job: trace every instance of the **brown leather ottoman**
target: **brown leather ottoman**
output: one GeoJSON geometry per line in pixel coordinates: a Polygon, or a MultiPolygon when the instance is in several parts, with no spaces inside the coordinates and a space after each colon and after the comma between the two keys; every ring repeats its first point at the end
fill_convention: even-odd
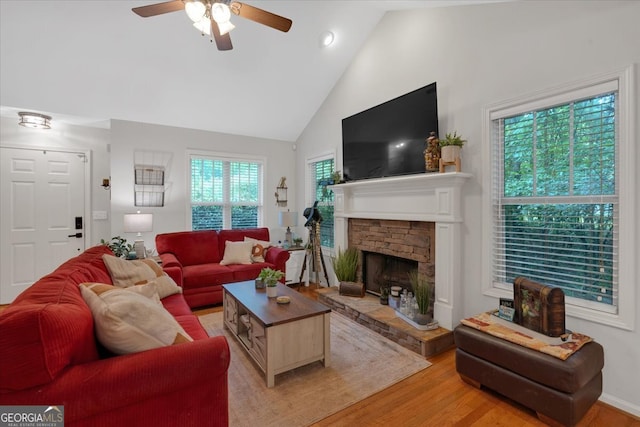
{"type": "Polygon", "coordinates": [[[595,342],[588,343],[567,359],[563,360],[507,341],[463,325],[459,325],[453,330],[456,347],[456,369],[463,380],[477,387],[484,386],[497,392],[537,412],[540,419],[547,422],[553,421],[568,426],[574,426],[597,400],[602,390],[602,377],[601,370],[604,364],[603,346],[595,342]]]}

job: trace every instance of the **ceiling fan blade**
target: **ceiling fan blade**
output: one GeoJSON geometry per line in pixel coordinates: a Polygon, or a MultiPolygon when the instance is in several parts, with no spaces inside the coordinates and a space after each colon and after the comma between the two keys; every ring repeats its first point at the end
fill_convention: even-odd
{"type": "Polygon", "coordinates": [[[142,17],[149,17],[167,13],[185,9],[185,3],[181,0],[174,0],[161,3],[138,7],[132,9],[133,12],[142,17]]]}
{"type": "Polygon", "coordinates": [[[213,35],[217,48],[221,51],[225,51],[232,50],[233,48],[229,33],[225,33],[224,35],[220,35],[219,26],[215,20],[211,19],[211,34],[213,35]]]}
{"type": "Polygon", "coordinates": [[[239,2],[233,1],[229,6],[233,13],[242,17],[259,23],[284,32],[288,32],[292,25],[292,20],[255,7],[239,2]]]}

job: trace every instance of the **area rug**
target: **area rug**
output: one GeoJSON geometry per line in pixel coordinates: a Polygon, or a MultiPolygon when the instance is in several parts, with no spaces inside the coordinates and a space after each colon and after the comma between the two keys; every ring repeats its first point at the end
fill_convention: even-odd
{"type": "Polygon", "coordinates": [[[275,387],[267,388],[261,371],[233,336],[223,328],[222,312],[200,316],[200,320],[210,336],[226,335],[231,351],[231,363],[228,373],[229,401],[229,424],[234,427],[249,426],[307,426],[410,376],[430,366],[429,362],[419,355],[406,349],[335,312],[331,312],[331,366],[326,368],[319,361],[275,376],[275,387]]]}
{"type": "Polygon", "coordinates": [[[560,359],[565,360],[587,343],[592,341],[591,337],[574,332],[564,338],[556,337],[548,337],[509,321],[500,318],[496,316],[491,312],[486,312],[460,321],[465,325],[522,346],[542,352],[560,359]]]}

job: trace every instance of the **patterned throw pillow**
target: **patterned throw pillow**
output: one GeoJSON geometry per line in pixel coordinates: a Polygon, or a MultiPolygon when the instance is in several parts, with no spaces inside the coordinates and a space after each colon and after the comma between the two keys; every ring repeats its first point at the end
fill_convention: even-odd
{"type": "Polygon", "coordinates": [[[116,354],[129,354],[156,348],[193,341],[190,337],[166,309],[145,296],[138,293],[106,284],[92,283],[84,283],[79,285],[82,295],[93,315],[97,338],[104,347],[116,354]]]}
{"type": "Polygon", "coordinates": [[[264,257],[267,250],[271,246],[271,242],[267,241],[263,241],[248,237],[245,236],[244,239],[245,242],[251,242],[253,245],[251,256],[251,259],[253,263],[260,262],[266,262],[264,257]]]}
{"type": "Polygon", "coordinates": [[[170,295],[182,292],[182,288],[177,285],[162,269],[153,259],[133,260],[127,260],[110,255],[104,254],[103,260],[111,276],[114,285],[122,288],[126,288],[136,285],[142,285],[155,282],[160,298],[164,298],[170,295]]]}

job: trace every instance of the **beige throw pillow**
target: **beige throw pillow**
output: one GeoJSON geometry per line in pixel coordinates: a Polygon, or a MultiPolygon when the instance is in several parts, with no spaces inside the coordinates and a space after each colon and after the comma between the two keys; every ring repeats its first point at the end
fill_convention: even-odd
{"type": "Polygon", "coordinates": [[[91,283],[84,283],[79,285],[83,296],[93,315],[97,338],[107,349],[117,354],[128,354],[181,343],[194,341],[184,330],[165,308],[139,293],[105,284],[91,283]]]}
{"type": "Polygon", "coordinates": [[[114,285],[122,288],[126,288],[136,285],[142,285],[155,282],[160,299],[171,295],[182,292],[182,288],[177,285],[162,269],[153,259],[133,260],[127,260],[110,255],[104,254],[103,260],[111,276],[114,285]]]}
{"type": "Polygon", "coordinates": [[[243,242],[225,241],[225,250],[223,258],[220,263],[220,265],[243,264],[252,264],[251,253],[253,246],[252,242],[243,242]]]}
{"type": "Polygon", "coordinates": [[[271,242],[267,241],[263,241],[248,237],[245,236],[244,239],[245,242],[252,242],[253,246],[252,249],[251,258],[252,262],[265,262],[264,256],[267,250],[271,246],[271,242]]]}

